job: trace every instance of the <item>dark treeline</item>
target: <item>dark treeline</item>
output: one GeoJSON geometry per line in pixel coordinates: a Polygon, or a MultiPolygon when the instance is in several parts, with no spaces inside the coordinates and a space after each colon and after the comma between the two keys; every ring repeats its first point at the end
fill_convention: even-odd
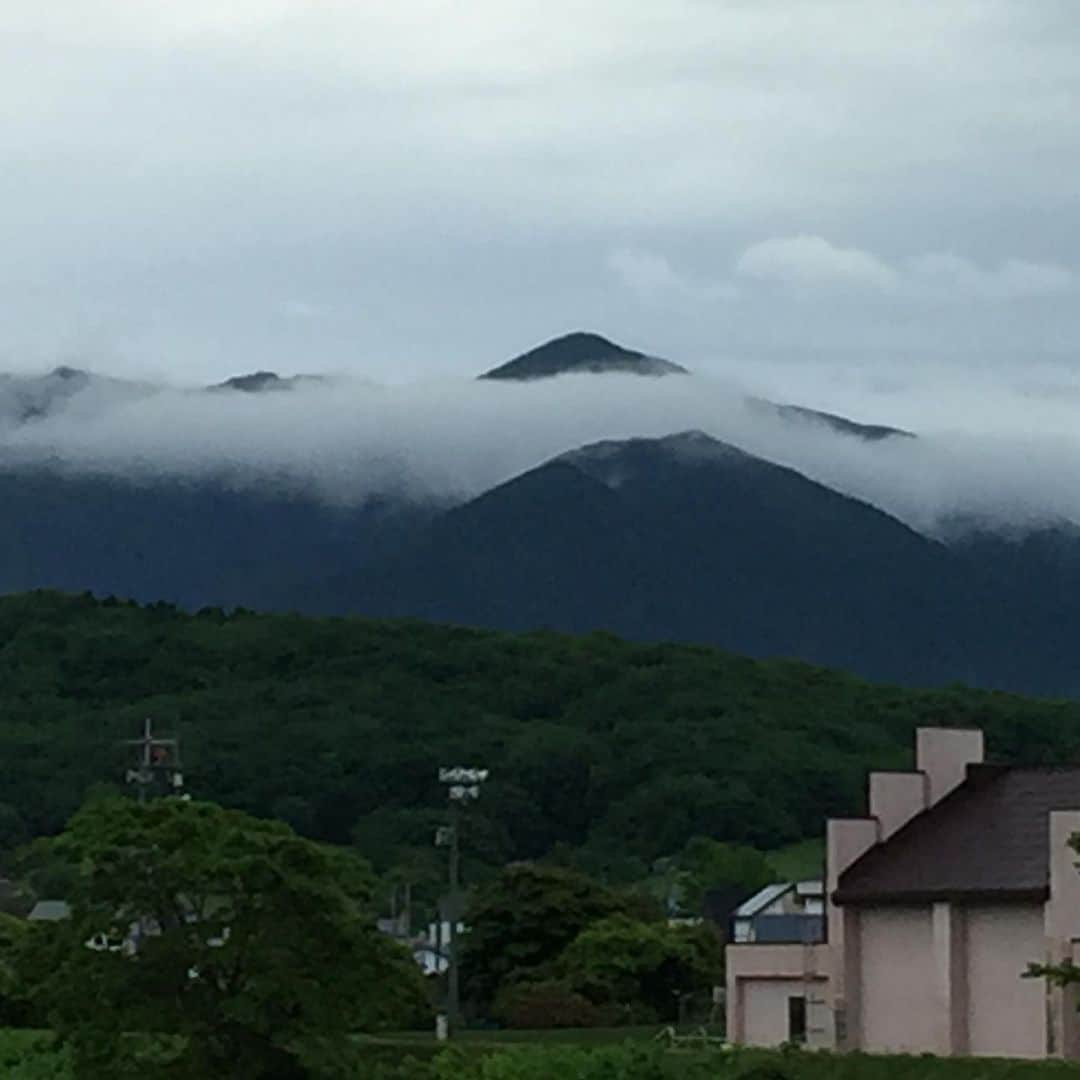
{"type": "Polygon", "coordinates": [[[993,756],[1021,760],[1067,758],[1080,753],[1080,703],[1039,701],[960,688],[918,692],[877,685],[800,663],[753,661],[703,647],[629,644],[608,635],[507,634],[405,622],[307,618],[210,610],[188,616],[167,605],[140,606],[85,596],[36,593],[0,598],[0,849],[58,830],[95,785],[121,783],[126,763],[122,740],[136,736],[146,716],[182,735],[188,789],[199,798],[286,821],[311,838],[357,845],[381,873],[414,863],[417,878],[443,862],[431,844],[446,803],[436,775],[440,765],[479,764],[492,772],[468,825],[468,857],[487,867],[549,855],[628,880],[697,835],[769,849],[819,832],[826,815],[860,812],[865,769],[909,765],[912,728],[923,723],[984,726],[993,756]]]}

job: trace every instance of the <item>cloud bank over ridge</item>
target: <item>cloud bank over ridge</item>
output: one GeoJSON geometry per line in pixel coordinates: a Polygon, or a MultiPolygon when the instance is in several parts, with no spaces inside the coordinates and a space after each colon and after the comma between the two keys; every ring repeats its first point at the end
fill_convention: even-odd
{"type": "Polygon", "coordinates": [[[10,402],[25,380],[0,381],[0,460],[8,467],[44,462],[67,470],[105,472],[147,482],[162,473],[193,477],[216,475],[242,485],[293,484],[333,500],[356,501],[390,489],[421,497],[465,499],[575,447],[600,440],[660,436],[695,428],[879,506],[920,530],[931,531],[956,514],[1021,528],[1065,517],[1080,522],[1080,440],[1074,418],[1080,403],[1080,378],[1070,370],[1036,369],[1017,380],[990,369],[956,378],[928,368],[902,383],[883,381],[875,368],[819,364],[800,372],[789,365],[758,365],[751,378],[736,359],[716,357],[713,366],[724,374],[646,378],[613,374],[565,376],[524,384],[443,378],[385,387],[343,376],[298,384],[289,390],[249,393],[95,381],[55,401],[48,413],[20,421],[10,402]],[[754,398],[793,403],[917,431],[919,438],[864,442],[810,421],[784,418],[753,404],[754,398]]]}

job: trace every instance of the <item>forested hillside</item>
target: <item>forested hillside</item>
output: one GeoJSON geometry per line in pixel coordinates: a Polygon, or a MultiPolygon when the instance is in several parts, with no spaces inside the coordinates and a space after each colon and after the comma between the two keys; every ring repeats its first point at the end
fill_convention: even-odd
{"type": "Polygon", "coordinates": [[[912,730],[918,724],[977,724],[986,728],[993,757],[1037,760],[1080,755],[1080,703],[1043,702],[958,688],[925,692],[883,687],[795,662],[757,662],[701,647],[628,644],[608,635],[505,634],[414,623],[204,612],[191,617],[163,604],[147,607],[48,592],[0,598],[0,847],[59,829],[92,784],[121,782],[126,762],[121,740],[137,735],[144,716],[182,735],[189,792],[258,814],[284,818],[312,837],[358,844],[381,870],[436,858],[430,842],[445,807],[436,772],[440,765],[479,764],[492,771],[468,830],[469,858],[490,865],[557,852],[627,876],[699,834],[771,848],[819,832],[825,815],[860,811],[865,768],[908,765],[912,730]]]}

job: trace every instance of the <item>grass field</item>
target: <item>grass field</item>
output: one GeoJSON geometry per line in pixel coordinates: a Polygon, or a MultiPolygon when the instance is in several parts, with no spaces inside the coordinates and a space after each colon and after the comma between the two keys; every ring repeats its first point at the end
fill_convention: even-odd
{"type": "MultiPolygon", "coordinates": [[[[657,1028],[495,1032],[473,1031],[460,1033],[449,1048],[424,1032],[362,1037],[358,1042],[357,1080],[699,1080],[1080,1080],[1080,1063],[991,1059],[944,1059],[927,1056],[838,1055],[804,1051],[794,1052],[687,1046],[667,1047],[657,1040],[657,1028]]],[[[0,1080],[74,1080],[66,1056],[55,1048],[48,1032],[0,1030],[0,1080]]]]}
{"type": "Polygon", "coordinates": [[[395,1080],[515,1080],[650,1080],[1075,1080],[1080,1080],[1080,1062],[958,1058],[946,1059],[925,1055],[871,1055],[856,1053],[843,1055],[805,1051],[772,1051],[714,1046],[667,1046],[657,1039],[657,1028],[632,1029],[494,1032],[462,1032],[440,1059],[441,1048],[431,1036],[414,1034],[365,1039],[371,1063],[387,1070],[380,1074],[395,1080]]]}
{"type": "Polygon", "coordinates": [[[51,1033],[43,1031],[0,1029],[0,1076],[5,1080],[71,1080],[71,1072],[66,1053],[55,1048],[51,1033]]]}
{"type": "MultiPolygon", "coordinates": [[[[494,1050],[520,1044],[566,1044],[586,1046],[606,1045],[655,1039],[660,1029],[654,1025],[645,1027],[593,1028],[574,1028],[543,1030],[466,1030],[458,1033],[453,1040],[453,1044],[494,1050]]],[[[406,1032],[377,1036],[364,1036],[363,1041],[368,1044],[437,1049],[441,1046],[431,1032],[406,1032]]]]}
{"type": "Polygon", "coordinates": [[[820,879],[823,875],[825,854],[823,839],[815,838],[795,843],[765,854],[766,858],[773,871],[784,881],[790,881],[820,879]]]}

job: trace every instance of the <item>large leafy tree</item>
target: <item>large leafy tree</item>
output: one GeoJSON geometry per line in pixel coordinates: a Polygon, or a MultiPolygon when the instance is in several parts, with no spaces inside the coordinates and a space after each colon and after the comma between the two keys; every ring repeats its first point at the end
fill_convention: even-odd
{"type": "Polygon", "coordinates": [[[634,903],[583,874],[569,869],[523,862],[508,865],[478,891],[465,917],[469,928],[462,952],[463,975],[470,999],[483,1006],[490,1002],[500,987],[509,980],[524,977],[554,960],[581,930],[600,919],[631,910],[634,903]]]}
{"type": "Polygon", "coordinates": [[[27,972],[54,1027],[72,1046],[80,1077],[154,1076],[245,1079],[348,1075],[352,1031],[403,1022],[424,1005],[417,968],[404,950],[375,931],[367,908],[372,876],[361,860],[299,838],[284,824],[263,821],[210,804],[169,798],[142,805],[118,798],[92,803],[76,814],[56,846],[79,867],[71,919],[50,928],[27,954],[27,972]]]}
{"type": "Polygon", "coordinates": [[[750,896],[765,886],[779,879],[762,852],[747,846],[730,844],[699,836],[691,839],[678,857],[680,896],[680,906],[689,914],[701,914],[705,894],[709,889],[719,888],[750,896]]]}
{"type": "Polygon", "coordinates": [[[648,1006],[660,1019],[677,1019],[680,998],[709,993],[712,986],[722,980],[722,947],[716,935],[707,927],[673,928],[663,923],[645,923],[620,914],[600,920],[585,928],[564,951],[555,966],[558,975],[573,990],[598,1005],[648,1006]]]}

